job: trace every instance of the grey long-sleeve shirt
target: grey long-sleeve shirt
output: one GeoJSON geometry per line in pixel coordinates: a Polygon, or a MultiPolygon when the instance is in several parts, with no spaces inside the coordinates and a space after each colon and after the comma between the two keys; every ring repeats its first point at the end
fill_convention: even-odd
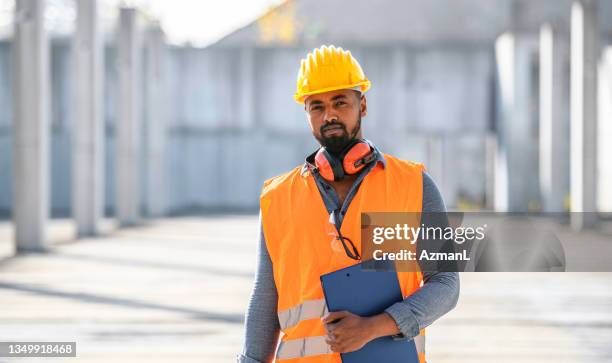
{"type": "MultiPolygon", "coordinates": [[[[271,362],[274,356],[280,329],[277,313],[277,301],[278,297],[273,275],[272,263],[265,242],[260,216],[260,237],[257,251],[258,259],[254,284],[245,318],[245,340],[242,353],[237,356],[237,363],[254,363],[271,362]]],[[[427,327],[440,317],[456,306],[459,293],[459,274],[455,272],[424,272],[424,284],[421,288],[401,302],[396,303],[385,310],[395,321],[402,334],[410,339],[418,335],[420,329],[427,327]]],[[[355,182],[341,208],[338,199],[333,188],[321,178],[314,176],[329,213],[337,208],[340,221],[352,199],[363,179],[374,166],[373,162],[370,167],[364,169],[355,182]]],[[[446,210],[441,194],[430,176],[423,172],[423,212],[442,212],[446,210]]],[[[382,154],[378,153],[380,162],[385,163],[382,154]]]]}

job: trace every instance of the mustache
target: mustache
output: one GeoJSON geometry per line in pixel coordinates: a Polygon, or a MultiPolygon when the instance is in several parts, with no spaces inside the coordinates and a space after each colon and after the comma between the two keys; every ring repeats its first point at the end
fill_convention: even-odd
{"type": "Polygon", "coordinates": [[[334,122],[329,123],[322,126],[321,125],[320,132],[322,133],[328,129],[333,127],[337,127],[339,126],[345,131],[347,131],[345,125],[339,122],[334,121],[334,122]]]}

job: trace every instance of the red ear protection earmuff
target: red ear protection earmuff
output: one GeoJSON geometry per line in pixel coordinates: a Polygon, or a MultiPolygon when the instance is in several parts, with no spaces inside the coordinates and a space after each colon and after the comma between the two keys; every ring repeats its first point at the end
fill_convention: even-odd
{"type": "Polygon", "coordinates": [[[355,139],[345,147],[338,157],[333,156],[322,146],[314,157],[315,164],[321,176],[328,181],[338,181],[343,179],[347,175],[355,174],[365,167],[370,162],[374,160],[375,156],[374,151],[368,142],[362,139],[355,139]]]}

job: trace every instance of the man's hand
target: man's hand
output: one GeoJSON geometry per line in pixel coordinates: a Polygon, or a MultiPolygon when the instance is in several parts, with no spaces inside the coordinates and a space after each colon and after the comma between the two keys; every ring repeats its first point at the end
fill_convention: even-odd
{"type": "Polygon", "coordinates": [[[395,322],[386,312],[372,317],[363,317],[353,314],[348,311],[330,312],[325,316],[322,319],[327,331],[326,343],[330,346],[332,351],[342,353],[346,353],[358,350],[371,340],[383,336],[396,334],[400,332],[395,322]]]}

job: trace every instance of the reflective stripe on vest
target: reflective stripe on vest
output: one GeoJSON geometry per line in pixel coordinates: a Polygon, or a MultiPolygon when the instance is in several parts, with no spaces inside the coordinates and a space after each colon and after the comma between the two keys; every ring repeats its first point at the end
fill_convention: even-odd
{"type": "Polygon", "coordinates": [[[413,340],[414,340],[417,352],[418,353],[425,353],[425,336],[424,334],[420,334],[416,336],[415,336],[413,340]]]}
{"type": "Polygon", "coordinates": [[[328,312],[325,299],[317,299],[315,300],[306,300],[301,304],[285,310],[278,313],[280,328],[283,330],[294,326],[303,320],[323,317],[328,312]]]}
{"type": "Polygon", "coordinates": [[[311,337],[282,341],[279,345],[276,357],[280,360],[290,359],[323,354],[329,354],[333,353],[329,345],[325,342],[326,336],[315,336],[311,337]]]}
{"type": "MultiPolygon", "coordinates": [[[[299,339],[282,341],[279,345],[277,353],[277,359],[281,360],[299,358],[315,355],[325,354],[329,354],[333,353],[325,341],[326,336],[315,336],[299,339]]],[[[414,339],[415,346],[418,354],[424,354],[425,335],[417,335],[414,339]]]]}

